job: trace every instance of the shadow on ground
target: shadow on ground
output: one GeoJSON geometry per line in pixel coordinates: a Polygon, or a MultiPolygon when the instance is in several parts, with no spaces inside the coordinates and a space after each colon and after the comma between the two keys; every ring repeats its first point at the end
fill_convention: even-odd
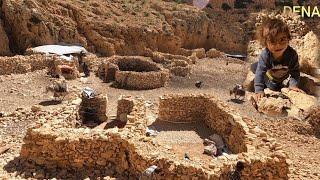
{"type": "Polygon", "coordinates": [[[58,167],[54,165],[49,168],[44,166],[36,165],[33,161],[24,159],[20,157],[16,157],[15,159],[11,161],[6,165],[5,164],[4,169],[9,173],[16,173],[17,176],[21,176],[22,178],[41,179],[54,179],[52,178],[61,179],[84,179],[88,178],[93,179],[103,179],[106,177],[110,177],[118,179],[126,179],[130,177],[130,174],[127,172],[122,173],[121,175],[114,173],[116,165],[109,163],[108,165],[97,168],[82,167],[77,169],[69,169],[58,167]]]}
{"type": "Polygon", "coordinates": [[[38,104],[44,106],[49,106],[61,104],[61,101],[51,100],[46,100],[48,101],[43,101],[38,104]]]}
{"type": "Polygon", "coordinates": [[[214,131],[207,126],[203,121],[187,123],[176,123],[164,121],[160,121],[158,118],[156,121],[149,126],[149,128],[160,132],[163,131],[193,131],[197,133],[202,139],[208,138],[210,135],[214,134],[214,131]]]}

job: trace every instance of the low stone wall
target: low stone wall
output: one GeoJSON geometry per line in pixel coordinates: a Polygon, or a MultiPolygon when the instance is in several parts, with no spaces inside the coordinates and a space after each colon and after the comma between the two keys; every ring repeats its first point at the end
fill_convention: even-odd
{"type": "Polygon", "coordinates": [[[129,89],[142,90],[149,89],[153,89],[162,87],[166,85],[169,79],[169,71],[145,57],[137,56],[114,56],[104,63],[102,63],[99,72],[99,77],[102,77],[105,82],[109,82],[114,81],[118,87],[129,89]]]}
{"type": "Polygon", "coordinates": [[[191,66],[186,62],[182,60],[176,60],[172,62],[169,67],[170,73],[176,76],[180,76],[184,77],[190,74],[191,72],[191,66]]]}
{"type": "Polygon", "coordinates": [[[48,67],[49,62],[52,58],[42,55],[37,55],[23,56],[17,55],[19,56],[7,57],[0,57],[0,75],[15,74],[21,74],[37,70],[40,70],[48,67]]]}
{"type": "Polygon", "coordinates": [[[159,109],[159,120],[174,122],[192,122],[196,121],[200,123],[205,123],[215,132],[222,136],[228,145],[232,152],[237,153],[248,151],[245,142],[247,138],[246,137],[249,133],[248,128],[245,124],[240,116],[234,115],[229,112],[230,110],[222,103],[212,97],[206,96],[190,95],[192,96],[181,96],[164,96],[160,98],[159,109]]]}
{"type": "MultiPolygon", "coordinates": [[[[61,168],[68,172],[77,172],[76,177],[80,178],[88,177],[87,171],[92,170],[101,177],[120,174],[128,178],[138,179],[143,174],[144,170],[152,165],[156,165],[159,171],[152,174],[152,177],[147,177],[147,179],[227,179],[239,173],[242,179],[288,179],[288,165],[286,161],[286,156],[277,142],[273,139],[268,137],[266,133],[257,127],[246,126],[239,118],[231,115],[228,117],[223,113],[230,114],[229,108],[215,100],[214,97],[190,95],[190,97],[173,97],[170,99],[185,99],[184,102],[177,101],[176,106],[170,106],[177,109],[182,103],[191,102],[202,103],[207,106],[209,102],[217,104],[212,104],[218,112],[223,111],[220,118],[226,121],[231,117],[233,118],[230,122],[234,129],[240,128],[246,132],[244,142],[246,144],[247,150],[237,154],[225,155],[213,159],[209,165],[200,159],[184,160],[162,146],[154,143],[152,137],[146,137],[144,133],[140,129],[145,130],[143,124],[145,120],[145,107],[143,99],[128,96],[124,96],[119,99],[121,106],[117,107],[120,114],[124,112],[128,113],[127,118],[133,125],[128,124],[122,129],[114,128],[103,130],[99,129],[55,127],[50,126],[50,121],[42,127],[34,129],[29,129],[24,139],[25,143],[22,147],[21,151],[20,158],[34,163],[34,165],[44,167],[50,172],[49,169],[55,170],[61,168]],[[237,172],[236,166],[240,161],[243,165],[243,170],[237,172]]],[[[43,178],[67,178],[55,174],[43,178]]],[[[67,111],[73,114],[74,110],[69,108],[67,111]]],[[[234,132],[239,132],[240,136],[242,132],[235,129],[234,132]]]]}
{"type": "Polygon", "coordinates": [[[126,122],[125,128],[133,130],[141,134],[144,134],[146,129],[147,124],[146,117],[146,108],[144,99],[130,96],[120,96],[119,101],[118,99],[117,114],[117,119],[121,121],[126,122]]]}
{"type": "MultiPolygon", "coordinates": [[[[252,175],[262,178],[274,178],[274,176],[287,178],[288,169],[288,165],[286,162],[286,157],[282,152],[270,156],[275,156],[275,160],[271,158],[267,158],[268,154],[260,154],[263,148],[259,142],[259,139],[265,139],[268,143],[267,134],[258,128],[254,128],[250,127],[244,122],[243,118],[235,114],[233,110],[215,98],[207,95],[167,95],[160,98],[159,109],[159,120],[182,123],[194,122],[205,123],[215,132],[222,136],[224,140],[232,152],[238,154],[240,153],[250,158],[245,161],[251,165],[247,166],[242,174],[241,179],[253,179],[252,175]]],[[[270,152],[276,149],[280,150],[280,144],[276,143],[272,138],[270,146],[266,148],[270,152]]]]}
{"type": "Polygon", "coordinates": [[[107,113],[107,104],[108,100],[107,95],[99,94],[92,98],[89,98],[82,96],[82,101],[80,105],[79,114],[84,124],[85,122],[91,121],[99,123],[103,122],[108,120],[107,113]]]}

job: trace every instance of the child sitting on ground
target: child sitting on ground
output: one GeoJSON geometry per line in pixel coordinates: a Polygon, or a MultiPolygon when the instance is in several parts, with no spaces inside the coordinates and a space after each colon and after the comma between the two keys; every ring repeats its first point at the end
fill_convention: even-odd
{"type": "Polygon", "coordinates": [[[262,24],[256,33],[261,44],[265,47],[261,53],[259,59],[259,61],[251,66],[251,70],[256,73],[255,74],[254,86],[256,95],[256,100],[258,100],[264,96],[264,89],[268,88],[275,91],[280,91],[284,86],[283,81],[289,77],[289,89],[294,91],[303,92],[302,90],[298,88],[298,85],[300,77],[299,65],[297,52],[293,48],[289,46],[289,42],[291,38],[290,32],[288,26],[282,21],[278,19],[266,19],[262,24]]]}

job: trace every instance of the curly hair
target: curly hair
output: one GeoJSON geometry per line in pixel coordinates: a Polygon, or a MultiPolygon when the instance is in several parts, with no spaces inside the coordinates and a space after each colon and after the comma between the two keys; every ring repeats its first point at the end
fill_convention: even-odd
{"type": "Polygon", "coordinates": [[[277,41],[276,37],[277,37],[278,34],[283,33],[287,35],[288,40],[291,40],[291,36],[290,31],[286,23],[279,19],[275,19],[267,18],[268,19],[264,20],[262,24],[258,27],[257,31],[256,36],[259,41],[261,45],[265,47],[267,43],[267,41],[269,41],[273,43],[277,41]]]}

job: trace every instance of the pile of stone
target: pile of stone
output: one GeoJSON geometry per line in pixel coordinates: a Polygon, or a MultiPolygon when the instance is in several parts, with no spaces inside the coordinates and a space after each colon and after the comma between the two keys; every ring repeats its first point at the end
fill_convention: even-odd
{"type": "Polygon", "coordinates": [[[280,19],[286,23],[291,31],[293,38],[299,38],[307,34],[310,30],[308,27],[298,14],[290,13],[278,14],[274,12],[273,13],[267,14],[263,13],[259,13],[257,17],[256,18],[256,27],[257,27],[262,24],[263,20],[264,20],[267,18],[275,18],[280,19]]]}
{"type": "Polygon", "coordinates": [[[206,52],[206,57],[211,58],[217,58],[226,57],[225,53],[218,50],[214,48],[212,48],[206,52]]]}
{"type": "Polygon", "coordinates": [[[185,61],[181,60],[174,60],[168,67],[170,71],[170,73],[176,76],[180,76],[184,77],[190,74],[191,70],[191,66],[185,61]]]}

